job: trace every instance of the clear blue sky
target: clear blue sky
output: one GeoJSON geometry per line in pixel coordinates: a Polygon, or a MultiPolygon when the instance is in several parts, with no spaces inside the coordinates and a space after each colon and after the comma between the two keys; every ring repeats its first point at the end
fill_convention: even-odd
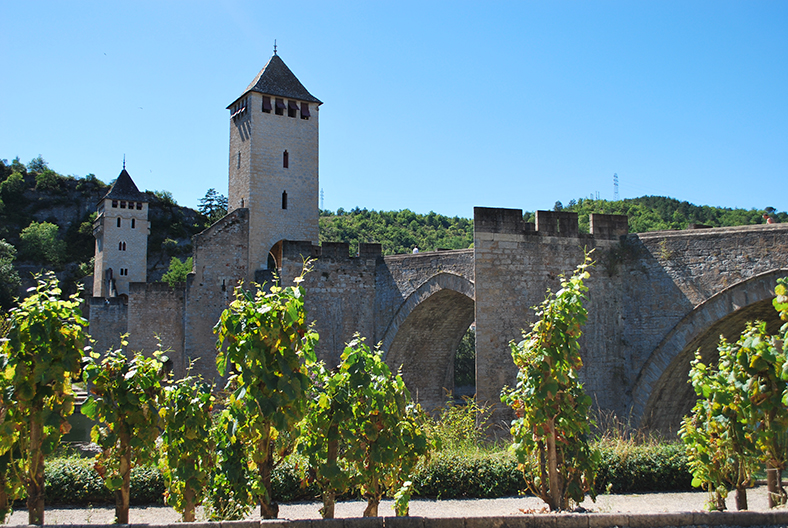
{"type": "Polygon", "coordinates": [[[366,1],[362,2],[166,1],[1,1],[0,6],[0,158],[28,161],[40,153],[57,172],[82,176],[92,172],[107,183],[119,174],[125,153],[128,171],[142,190],[170,190],[180,204],[194,207],[210,186],[226,195],[230,105],[268,60],[276,38],[280,56],[313,95],[324,101],[320,114],[320,176],[325,208],[404,209],[470,217],[474,206],[544,209],[598,192],[601,198],[613,199],[613,173],[618,173],[621,198],[662,194],[695,203],[731,207],[788,209],[788,1],[466,2],[366,1]]]}

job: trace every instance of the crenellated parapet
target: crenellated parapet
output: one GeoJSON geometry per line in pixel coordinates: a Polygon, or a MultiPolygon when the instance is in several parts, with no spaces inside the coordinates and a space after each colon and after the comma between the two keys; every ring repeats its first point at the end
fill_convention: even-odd
{"type": "Polygon", "coordinates": [[[474,211],[474,228],[477,233],[493,233],[515,235],[542,236],[577,238],[617,239],[621,236],[628,234],[628,219],[626,215],[593,214],[589,215],[590,234],[581,234],[579,230],[578,213],[563,211],[535,211],[535,223],[524,222],[522,209],[512,209],[476,207],[474,211]]]}
{"type": "Polygon", "coordinates": [[[283,241],[282,251],[283,259],[291,261],[301,261],[305,258],[325,259],[329,259],[333,261],[346,261],[350,262],[360,259],[376,259],[382,256],[382,245],[379,243],[359,243],[357,255],[350,255],[350,244],[345,242],[323,242],[322,245],[315,245],[307,241],[283,241]]]}

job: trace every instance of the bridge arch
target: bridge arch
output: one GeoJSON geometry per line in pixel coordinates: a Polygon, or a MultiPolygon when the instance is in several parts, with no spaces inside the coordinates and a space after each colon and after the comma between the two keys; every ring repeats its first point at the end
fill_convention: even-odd
{"type": "Polygon", "coordinates": [[[474,300],[475,290],[473,282],[457,274],[442,272],[433,276],[421,285],[402,303],[388,327],[382,340],[382,347],[386,352],[385,360],[393,368],[401,368],[403,379],[410,390],[414,399],[418,400],[426,410],[430,411],[442,405],[445,401],[444,388],[451,390],[453,386],[454,355],[464,333],[474,320],[474,300]]]}
{"type": "Polygon", "coordinates": [[[693,389],[687,381],[690,364],[696,350],[700,349],[705,362],[716,361],[719,336],[723,335],[730,341],[735,341],[744,329],[748,321],[759,320],[766,321],[769,332],[776,332],[781,324],[779,316],[772,306],[776,279],[788,275],[788,268],[761,274],[728,287],[699,305],[681,320],[652,353],[636,379],[633,389],[633,417],[643,426],[672,435],[678,430],[682,417],[689,413],[696,399],[693,389]]]}

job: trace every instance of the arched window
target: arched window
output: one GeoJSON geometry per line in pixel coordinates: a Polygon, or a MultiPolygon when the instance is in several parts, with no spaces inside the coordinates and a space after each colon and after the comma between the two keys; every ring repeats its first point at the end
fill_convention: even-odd
{"type": "Polygon", "coordinates": [[[283,167],[285,168],[289,168],[289,154],[287,150],[285,150],[283,154],[283,167]]]}
{"type": "Polygon", "coordinates": [[[133,217],[131,220],[131,228],[134,229],[135,227],[135,220],[133,217]]]}
{"type": "Polygon", "coordinates": [[[126,251],[126,242],[119,242],[119,250],[122,251],[126,251]]]}
{"type": "Polygon", "coordinates": [[[121,219],[119,216],[117,219],[116,225],[117,223],[117,227],[121,227],[121,219]]]}
{"type": "Polygon", "coordinates": [[[283,191],[282,196],[282,208],[283,210],[287,209],[288,204],[287,201],[287,192],[285,191],[283,191]]]}

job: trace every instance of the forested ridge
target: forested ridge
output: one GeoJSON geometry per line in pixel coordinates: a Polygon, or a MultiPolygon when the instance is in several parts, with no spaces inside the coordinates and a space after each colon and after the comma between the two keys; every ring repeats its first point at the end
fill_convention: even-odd
{"type": "Polygon", "coordinates": [[[473,237],[473,221],[465,218],[449,217],[431,212],[426,215],[418,214],[406,209],[398,211],[378,211],[356,208],[347,212],[340,208],[336,213],[329,211],[320,211],[320,242],[346,242],[350,244],[351,255],[356,253],[359,242],[373,242],[381,244],[384,255],[412,252],[414,248],[424,251],[442,249],[463,249],[472,247],[473,237]]]}
{"type": "MultiPolygon", "coordinates": [[[[17,158],[12,161],[0,160],[0,306],[7,307],[21,284],[19,278],[30,280],[32,271],[51,268],[72,289],[75,283],[91,273],[94,248],[93,227],[96,203],[110,187],[91,173],[83,177],[62,175],[51,169],[42,157],[38,156],[25,165],[17,158]]],[[[421,214],[405,209],[397,211],[376,211],[356,207],[352,210],[320,211],[320,242],[347,242],[350,246],[350,254],[356,254],[360,242],[381,243],[384,255],[411,253],[415,247],[422,251],[471,248],[473,243],[473,219],[446,216],[433,212],[421,214]]],[[[714,227],[765,223],[764,212],[777,222],[788,222],[788,213],[775,211],[771,206],[764,209],[737,209],[697,205],[667,197],[646,196],[638,198],[612,201],[583,198],[571,201],[565,206],[558,201],[552,209],[578,212],[581,232],[588,232],[588,215],[592,213],[627,214],[631,233],[686,228],[690,224],[702,224],[714,227]]],[[[192,254],[191,237],[207,227],[226,213],[227,199],[212,189],[208,189],[197,210],[178,205],[169,191],[146,191],[150,206],[151,233],[148,243],[149,281],[160,280],[174,256],[184,260],[192,254]]],[[[534,212],[525,212],[524,220],[534,221],[534,212]]]]}
{"type": "Polygon", "coordinates": [[[588,215],[592,213],[615,214],[623,214],[629,216],[629,231],[635,233],[663,230],[685,229],[691,224],[701,224],[712,227],[720,227],[759,224],[767,222],[762,216],[767,213],[775,222],[788,222],[788,212],[777,212],[772,206],[761,209],[749,209],[716,207],[705,205],[699,206],[672,198],[656,196],[646,196],[637,198],[613,201],[586,199],[573,200],[565,207],[557,201],[553,210],[564,210],[578,213],[581,232],[588,232],[588,215]]]}
{"type": "MultiPolygon", "coordinates": [[[[351,244],[351,254],[355,254],[358,242],[377,242],[382,244],[384,255],[406,253],[417,247],[422,251],[442,249],[461,249],[473,246],[473,219],[449,217],[432,212],[426,215],[415,213],[407,209],[398,211],[378,211],[356,208],[349,211],[320,211],[320,240],[330,242],[347,242],[351,244]]],[[[788,222],[788,213],[775,211],[771,206],[764,209],[739,209],[707,206],[699,206],[672,198],[652,196],[614,201],[587,199],[572,200],[565,206],[559,202],[554,203],[553,209],[578,213],[580,232],[589,233],[589,213],[622,214],[629,216],[629,231],[635,233],[663,230],[685,229],[691,224],[701,224],[713,227],[748,225],[765,223],[764,214],[768,214],[775,222],[788,222]]],[[[534,222],[535,212],[524,212],[525,221],[534,222]]]]}

